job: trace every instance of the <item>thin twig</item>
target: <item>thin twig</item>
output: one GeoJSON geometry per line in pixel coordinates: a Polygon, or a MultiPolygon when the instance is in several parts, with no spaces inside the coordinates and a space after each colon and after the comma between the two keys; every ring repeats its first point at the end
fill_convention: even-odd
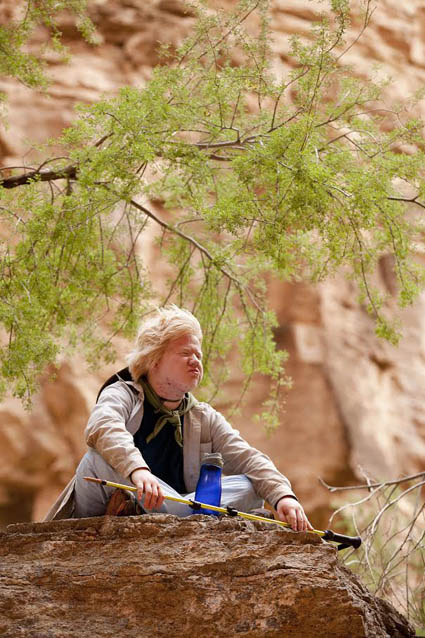
{"type": "Polygon", "coordinates": [[[416,474],[407,476],[402,478],[390,481],[375,483],[369,483],[365,485],[345,486],[338,487],[328,485],[324,480],[319,477],[319,482],[331,492],[351,490],[367,489],[390,486],[391,485],[398,485],[404,482],[410,481],[418,478],[425,477],[425,472],[421,472],[416,474]]]}

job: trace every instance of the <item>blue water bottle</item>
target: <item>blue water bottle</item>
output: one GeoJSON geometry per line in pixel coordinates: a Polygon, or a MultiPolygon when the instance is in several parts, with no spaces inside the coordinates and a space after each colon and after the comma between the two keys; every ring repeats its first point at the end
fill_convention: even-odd
{"type": "MultiPolygon", "coordinates": [[[[196,501],[216,506],[220,506],[221,498],[221,479],[223,463],[223,459],[221,453],[207,453],[203,456],[200,474],[196,488],[195,497],[196,501]]],[[[195,513],[214,515],[218,516],[219,512],[202,508],[195,513]]]]}

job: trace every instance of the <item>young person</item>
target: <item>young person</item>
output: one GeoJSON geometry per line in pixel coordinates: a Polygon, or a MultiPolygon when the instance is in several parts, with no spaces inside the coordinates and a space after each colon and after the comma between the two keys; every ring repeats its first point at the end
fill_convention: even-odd
{"type": "Polygon", "coordinates": [[[286,477],[279,472],[268,457],[248,444],[220,413],[206,403],[198,402],[191,393],[202,380],[202,333],[199,321],[188,311],[172,305],[160,309],[141,325],[135,348],[128,358],[128,367],[112,377],[103,387],[88,422],[85,433],[88,451],[80,462],[75,475],[48,514],[46,520],[71,517],[79,518],[103,515],[111,510],[110,506],[113,489],[83,480],[86,475],[137,487],[137,500],[143,509],[186,516],[194,513],[189,506],[164,500],[165,495],[182,495],[187,498],[194,498],[194,492],[199,475],[202,456],[205,452],[220,452],[223,458],[222,503],[243,511],[249,511],[262,506],[265,499],[275,508],[279,519],[288,522],[293,530],[303,531],[311,526],[286,477]]]}

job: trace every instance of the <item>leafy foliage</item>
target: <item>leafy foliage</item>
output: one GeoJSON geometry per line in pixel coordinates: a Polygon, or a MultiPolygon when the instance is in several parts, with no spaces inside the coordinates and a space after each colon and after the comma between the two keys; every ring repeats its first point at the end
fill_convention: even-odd
{"type": "Polygon", "coordinates": [[[78,27],[82,35],[89,41],[93,36],[93,26],[86,13],[87,0],[27,0],[26,2],[18,1],[15,9],[17,13],[16,19],[5,25],[0,25],[0,74],[8,75],[16,78],[29,87],[46,87],[48,82],[45,72],[45,65],[42,61],[42,57],[50,48],[65,57],[66,50],[61,41],[61,33],[58,23],[58,16],[65,11],[72,13],[78,18],[78,27]],[[45,26],[47,33],[46,42],[36,54],[28,52],[28,44],[35,30],[40,26],[45,26]]]}
{"type": "MultiPolygon", "coordinates": [[[[283,78],[274,76],[270,64],[267,0],[243,0],[233,12],[209,11],[202,3],[189,5],[197,20],[191,36],[173,53],[164,48],[164,61],[143,89],[124,87],[117,96],[80,109],[77,121],[61,136],[61,155],[29,174],[4,178],[1,199],[2,224],[9,230],[1,251],[0,318],[9,342],[1,351],[2,375],[21,397],[33,390],[35,377],[66,343],[82,340],[92,358],[101,355],[106,316],[113,319],[109,330],[131,334],[147,302],[158,301],[158,293],[151,290],[151,278],[135,255],[142,255],[147,227],[154,225],[161,233],[159,248],[171,267],[168,293],[158,302],[171,300],[195,310],[205,330],[206,382],[209,397],[218,391],[227,375],[226,362],[237,344],[247,381],[257,372],[271,376],[273,400],[264,417],[270,426],[276,423],[275,405],[285,379],[281,370],[285,355],[274,347],[273,330],[276,321],[267,304],[267,283],[270,272],[286,280],[310,279],[317,282],[344,266],[359,283],[365,303],[376,320],[377,333],[396,342],[398,335],[385,313],[383,293],[373,289],[371,275],[381,255],[394,254],[400,305],[411,303],[423,281],[423,272],[414,261],[416,243],[423,238],[421,221],[411,208],[423,208],[424,155],[420,121],[406,118],[403,107],[389,108],[381,99],[383,84],[357,79],[342,62],[345,35],[349,22],[349,3],[344,0],[331,0],[332,15],[316,21],[310,41],[292,40],[293,70],[283,78]],[[413,155],[402,152],[405,144],[416,145],[413,155]],[[258,28],[252,33],[252,19],[258,28]]],[[[363,29],[372,13],[366,4],[363,29]]]]}

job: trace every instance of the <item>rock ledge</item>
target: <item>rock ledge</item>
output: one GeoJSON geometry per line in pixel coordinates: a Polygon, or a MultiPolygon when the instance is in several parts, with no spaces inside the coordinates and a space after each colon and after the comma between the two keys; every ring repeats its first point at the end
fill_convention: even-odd
{"type": "Polygon", "coordinates": [[[264,523],[255,523],[229,518],[218,519],[195,515],[182,520],[168,514],[123,518],[103,517],[88,519],[10,525],[0,536],[0,634],[6,638],[74,638],[123,636],[132,638],[191,635],[191,638],[221,636],[315,638],[412,637],[414,633],[405,619],[386,603],[372,596],[338,560],[336,550],[312,534],[298,534],[264,523]]]}

